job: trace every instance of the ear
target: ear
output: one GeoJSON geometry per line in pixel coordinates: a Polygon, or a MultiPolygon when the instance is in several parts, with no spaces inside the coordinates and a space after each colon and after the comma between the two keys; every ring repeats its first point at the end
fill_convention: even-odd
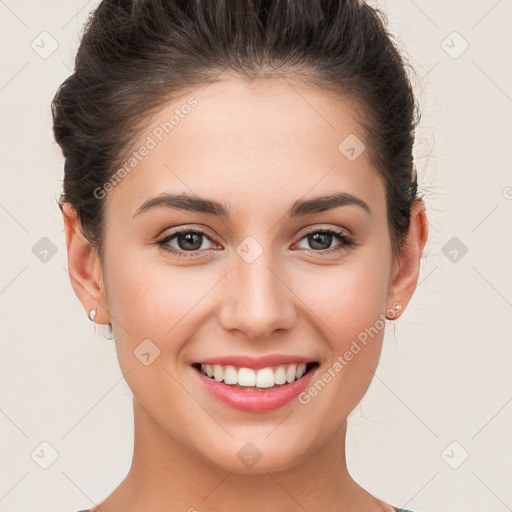
{"type": "Polygon", "coordinates": [[[418,279],[420,267],[420,259],[428,237],[428,222],[425,205],[420,201],[414,201],[411,206],[410,221],[410,225],[409,232],[399,252],[398,260],[395,264],[396,269],[388,293],[388,302],[387,306],[389,311],[395,302],[399,302],[402,306],[402,314],[415,291],[418,279]]]}
{"type": "Polygon", "coordinates": [[[82,233],[76,211],[69,202],[63,202],[62,209],[65,227],[68,262],[68,270],[73,289],[84,307],[88,316],[90,309],[96,309],[95,323],[104,324],[110,323],[110,315],[106,299],[101,263],[96,248],[92,246],[82,233]]]}

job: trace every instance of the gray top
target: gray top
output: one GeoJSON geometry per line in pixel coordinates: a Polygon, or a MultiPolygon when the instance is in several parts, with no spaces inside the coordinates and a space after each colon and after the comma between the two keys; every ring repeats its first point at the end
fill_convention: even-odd
{"type": "MultiPolygon", "coordinates": [[[[394,507],[396,511],[397,512],[414,512],[406,509],[398,508],[394,507]]],[[[90,512],[87,508],[86,510],[81,510],[77,512],[90,512]]]]}

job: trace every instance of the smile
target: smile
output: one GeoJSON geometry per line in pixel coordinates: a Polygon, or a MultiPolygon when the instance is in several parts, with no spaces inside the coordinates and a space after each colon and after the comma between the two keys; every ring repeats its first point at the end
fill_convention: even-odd
{"type": "Polygon", "coordinates": [[[245,358],[240,357],[225,361],[234,364],[221,364],[220,360],[205,362],[195,362],[192,366],[193,371],[208,395],[220,403],[245,412],[262,413],[269,412],[280,408],[293,401],[308,386],[319,367],[319,363],[315,361],[308,362],[304,361],[289,363],[284,362],[284,358],[273,357],[251,362],[245,358]],[[268,365],[277,362],[281,364],[268,365]]]}

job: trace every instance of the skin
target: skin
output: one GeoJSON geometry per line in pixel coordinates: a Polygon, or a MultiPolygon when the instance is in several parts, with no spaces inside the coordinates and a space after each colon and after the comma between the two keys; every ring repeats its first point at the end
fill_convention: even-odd
{"type": "Polygon", "coordinates": [[[347,417],[365,394],[376,370],[382,346],[384,328],[307,405],[294,401],[270,413],[247,413],[228,407],[206,393],[190,364],[203,358],[229,354],[265,355],[270,353],[305,355],[320,363],[317,375],[323,374],[360,334],[399,301],[405,310],[417,284],[421,254],[427,239],[427,219],[424,204],[413,202],[410,230],[397,258],[393,256],[387,223],[384,183],[363,152],[355,161],[349,161],[337,148],[350,133],[365,138],[347,102],[303,83],[273,79],[247,84],[230,77],[194,90],[161,107],[140,141],[193,95],[199,103],[105,198],[105,251],[103,261],[81,233],[74,210],[67,202],[63,208],[71,283],[86,311],[97,308],[96,324],[112,323],[120,366],[133,393],[135,432],[133,461],[129,473],[116,490],[93,510],[106,512],[201,511],[288,512],[292,510],[323,511],[393,511],[392,507],[364,490],[348,474],[345,456],[347,417]],[[144,200],[164,192],[190,194],[223,202],[233,214],[228,220],[209,214],[159,207],[133,217],[144,200]],[[336,191],[351,193],[368,203],[371,215],[355,204],[295,218],[285,218],[285,213],[297,199],[308,199],[336,191]],[[178,257],[154,243],[179,225],[206,231],[192,253],[186,241],[175,238],[167,245],[192,257],[178,257]],[[342,243],[335,237],[313,244],[305,229],[338,228],[352,234],[358,245],[327,253],[328,249],[342,243]],[[146,367],[132,352],[147,337],[159,348],[161,355],[146,367]],[[235,250],[250,235],[264,251],[249,264],[235,250]],[[263,454],[257,463],[247,469],[236,454],[249,441],[263,454]]]}

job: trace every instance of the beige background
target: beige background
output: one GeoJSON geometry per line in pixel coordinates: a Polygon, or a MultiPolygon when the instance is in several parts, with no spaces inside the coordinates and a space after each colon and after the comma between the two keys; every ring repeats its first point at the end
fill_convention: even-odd
{"type": "MultiPolygon", "coordinates": [[[[380,3],[388,13],[391,31],[398,36],[418,74],[414,81],[423,111],[416,152],[421,185],[430,215],[430,237],[423,260],[418,290],[405,313],[386,334],[381,363],[367,395],[351,416],[348,441],[348,466],[358,482],[382,500],[420,512],[471,512],[512,510],[511,461],[512,387],[510,369],[512,350],[512,171],[511,127],[512,99],[511,35],[512,1],[392,0],[380,3]]],[[[113,344],[93,329],[69,282],[62,220],[56,203],[63,174],[63,159],[51,131],[50,102],[59,84],[69,75],[84,20],[98,2],[81,0],[6,0],[0,2],[0,49],[1,164],[0,213],[2,248],[0,255],[0,511],[31,512],[54,510],[73,512],[101,500],[120,482],[130,465],[132,450],[131,392],[121,377],[113,344]]]]}

